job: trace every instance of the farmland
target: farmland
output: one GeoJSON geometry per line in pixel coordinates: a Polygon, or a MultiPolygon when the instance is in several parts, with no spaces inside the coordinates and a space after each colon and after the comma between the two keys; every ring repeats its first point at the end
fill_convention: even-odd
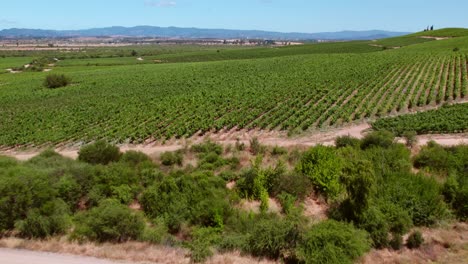
{"type": "MultiPolygon", "coordinates": [[[[364,41],[336,43],[310,44],[300,46],[220,49],[194,47],[159,50],[152,53],[145,47],[146,56],[141,56],[141,61],[132,56],[95,58],[79,58],[80,54],[68,54],[49,68],[55,73],[68,75],[73,82],[70,86],[57,89],[48,89],[42,86],[48,72],[0,73],[0,119],[2,128],[0,146],[32,146],[91,141],[102,139],[117,143],[137,143],[201,135],[207,132],[246,129],[285,130],[294,134],[347,124],[397,114],[403,114],[426,109],[447,103],[455,103],[465,100],[468,93],[468,36],[444,40],[422,43],[394,50],[384,50],[364,41]]],[[[0,61],[4,67],[21,66],[32,58],[8,57],[8,53],[0,61]]],[[[46,52],[48,57],[61,56],[46,52]]],[[[91,54],[98,54],[98,50],[93,50],[91,54]]]]}
{"type": "Polygon", "coordinates": [[[467,130],[468,118],[468,104],[462,104],[449,106],[445,106],[439,109],[419,113],[412,115],[404,115],[396,117],[386,118],[380,119],[373,123],[373,127],[376,129],[384,129],[392,131],[399,135],[400,135],[407,131],[414,131],[419,134],[440,133],[455,133],[464,132],[467,130]]]}

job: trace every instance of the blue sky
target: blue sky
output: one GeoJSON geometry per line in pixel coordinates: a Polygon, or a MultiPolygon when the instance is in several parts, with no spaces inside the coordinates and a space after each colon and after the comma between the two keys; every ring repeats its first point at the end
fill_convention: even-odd
{"type": "Polygon", "coordinates": [[[400,31],[418,31],[427,25],[434,24],[437,28],[446,27],[468,27],[468,0],[392,0],[388,1],[374,0],[221,0],[31,0],[1,0],[0,9],[0,29],[16,27],[25,28],[66,29],[80,29],[118,25],[123,26],[145,25],[211,28],[242,29],[255,29],[288,32],[315,32],[349,30],[361,30],[378,29],[400,31]]]}

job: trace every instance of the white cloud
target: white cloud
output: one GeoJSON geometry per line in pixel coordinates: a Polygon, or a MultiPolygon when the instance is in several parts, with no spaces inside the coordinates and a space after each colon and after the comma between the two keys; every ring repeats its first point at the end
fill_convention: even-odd
{"type": "Polygon", "coordinates": [[[162,8],[173,7],[177,5],[176,1],[163,0],[157,1],[151,1],[147,0],[149,1],[145,1],[145,6],[157,7],[162,8]]]}

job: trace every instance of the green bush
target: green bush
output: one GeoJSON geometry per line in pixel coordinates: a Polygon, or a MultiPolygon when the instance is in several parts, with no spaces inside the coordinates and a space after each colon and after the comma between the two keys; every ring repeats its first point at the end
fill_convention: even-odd
{"type": "Polygon", "coordinates": [[[339,195],[342,189],[340,183],[341,172],[343,164],[342,159],[336,153],[334,148],[322,146],[316,146],[305,152],[296,167],[296,171],[305,175],[308,176],[311,181],[317,189],[328,197],[333,198],[339,195]]]}
{"type": "Polygon", "coordinates": [[[201,169],[212,170],[212,171],[227,164],[227,161],[223,159],[220,155],[215,152],[210,152],[206,153],[203,153],[199,155],[199,168],[201,169]]]}
{"type": "Polygon", "coordinates": [[[441,146],[435,143],[430,143],[423,147],[419,153],[414,159],[414,166],[417,168],[427,168],[435,172],[447,172],[451,168],[450,156],[448,152],[441,146]]]}
{"type": "Polygon", "coordinates": [[[160,157],[161,161],[161,164],[165,166],[170,166],[177,165],[181,166],[183,162],[183,156],[181,152],[175,151],[177,152],[166,152],[162,153],[160,157]]]}
{"type": "Polygon", "coordinates": [[[278,199],[281,205],[283,213],[288,214],[291,212],[294,207],[296,200],[297,202],[297,197],[294,196],[288,193],[282,192],[279,196],[278,194],[278,199]]]}
{"type": "Polygon", "coordinates": [[[134,169],[133,169],[124,163],[112,163],[106,166],[99,165],[94,168],[93,179],[93,186],[88,194],[88,205],[95,206],[103,199],[110,198],[114,198],[126,204],[133,198],[135,198],[141,188],[138,184],[138,177],[134,169]]]}
{"type": "Polygon", "coordinates": [[[72,175],[63,175],[54,185],[54,189],[58,190],[58,197],[60,198],[68,204],[69,208],[73,211],[78,207],[79,202],[83,195],[83,188],[72,175]]]}
{"type": "Polygon", "coordinates": [[[41,171],[23,166],[16,166],[0,170],[0,232],[13,229],[16,221],[24,219],[29,210],[42,207],[46,203],[55,199],[57,192],[52,186],[51,178],[41,171]]]}
{"type": "Polygon", "coordinates": [[[249,252],[255,256],[262,256],[274,259],[278,259],[280,257],[284,257],[283,254],[290,252],[298,235],[292,222],[285,220],[266,218],[264,218],[257,221],[247,240],[248,248],[249,252]]]}
{"type": "Polygon", "coordinates": [[[346,203],[344,203],[348,212],[347,218],[351,220],[355,220],[359,219],[364,211],[368,209],[376,189],[376,180],[374,171],[370,162],[363,160],[348,160],[345,164],[341,180],[345,187],[348,197],[346,203]]]}
{"type": "Polygon", "coordinates": [[[57,88],[64,87],[71,83],[71,79],[67,76],[66,76],[63,74],[49,74],[46,78],[44,82],[44,86],[48,88],[53,88],[51,89],[57,88]]]}
{"type": "Polygon", "coordinates": [[[359,220],[359,224],[358,227],[367,231],[369,234],[372,241],[372,246],[375,248],[384,248],[389,246],[390,225],[387,220],[385,215],[376,207],[371,207],[364,212],[362,216],[359,220]]]}
{"type": "Polygon", "coordinates": [[[274,156],[281,156],[287,154],[288,152],[286,148],[278,146],[274,146],[271,151],[271,154],[274,156]]]}
{"type": "Polygon", "coordinates": [[[360,148],[361,142],[362,141],[357,138],[355,138],[351,136],[340,136],[335,139],[335,146],[338,148],[350,147],[355,148],[360,148]]]}
{"type": "Polygon", "coordinates": [[[308,177],[304,174],[293,171],[291,172],[287,172],[280,174],[276,178],[272,179],[271,183],[271,189],[270,193],[274,198],[284,192],[293,196],[298,200],[302,200],[309,195],[312,191],[312,184],[308,177]]]}
{"type": "Polygon", "coordinates": [[[145,154],[141,152],[137,151],[128,151],[124,153],[121,158],[120,161],[131,165],[134,167],[135,167],[143,163],[150,162],[152,162],[150,158],[145,154]]]}
{"type": "Polygon", "coordinates": [[[166,176],[162,181],[156,183],[143,192],[140,201],[145,212],[150,218],[163,217],[171,232],[177,232],[183,222],[209,227],[215,227],[221,225],[227,210],[228,206],[226,199],[225,182],[220,178],[209,174],[201,173],[194,173],[190,175],[183,174],[166,176]]]}
{"type": "Polygon", "coordinates": [[[366,232],[355,228],[350,224],[348,224],[331,220],[327,220],[314,226],[304,234],[304,238],[298,246],[297,251],[297,255],[300,261],[306,263],[335,263],[339,264],[348,263],[352,263],[370,249],[370,242],[366,232]]]}
{"type": "Polygon", "coordinates": [[[221,155],[223,152],[223,147],[220,145],[215,143],[208,140],[200,144],[193,145],[191,149],[193,152],[198,153],[208,153],[213,152],[217,154],[217,155],[221,155]]]}
{"type": "Polygon", "coordinates": [[[452,173],[447,179],[443,186],[442,191],[445,200],[450,206],[459,220],[464,221],[468,220],[468,176],[463,174],[457,175],[452,173]]]}
{"type": "Polygon", "coordinates": [[[250,151],[253,155],[264,154],[266,151],[266,147],[260,144],[259,139],[255,137],[250,140],[250,151]]]}
{"type": "Polygon", "coordinates": [[[61,200],[56,200],[45,203],[41,208],[29,210],[25,219],[19,221],[15,224],[20,236],[28,238],[44,238],[65,233],[71,225],[71,221],[69,209],[67,204],[61,200]]]}
{"type": "Polygon", "coordinates": [[[447,215],[447,207],[443,200],[440,190],[441,189],[439,185],[434,179],[421,175],[416,175],[409,173],[398,173],[386,175],[385,180],[378,185],[378,199],[391,203],[407,211],[414,224],[418,226],[429,226],[434,224],[439,220],[444,219],[447,215]]]}
{"type": "Polygon", "coordinates": [[[368,148],[360,154],[361,158],[362,158],[371,162],[373,166],[375,174],[379,178],[383,177],[387,174],[392,173],[410,173],[412,166],[410,157],[412,153],[404,145],[400,144],[394,144],[387,148],[377,147],[368,148]]]}
{"type": "Polygon", "coordinates": [[[212,246],[219,243],[221,239],[220,233],[220,229],[209,227],[211,228],[196,228],[192,233],[192,240],[189,246],[191,250],[191,257],[192,261],[196,263],[200,262],[204,262],[205,260],[213,255],[212,246]]]}
{"type": "Polygon", "coordinates": [[[361,147],[363,149],[367,149],[371,147],[376,147],[389,148],[393,143],[395,139],[395,138],[394,134],[388,131],[382,130],[384,131],[376,131],[372,132],[364,137],[362,140],[361,147]]]}
{"type": "Polygon", "coordinates": [[[168,230],[165,223],[164,224],[164,219],[159,218],[154,221],[154,225],[148,226],[147,224],[140,238],[141,241],[147,242],[155,244],[159,244],[163,243],[164,240],[168,238],[168,230]]]}
{"type": "Polygon", "coordinates": [[[119,242],[119,243],[140,238],[145,227],[145,224],[142,216],[125,206],[114,200],[104,200],[98,206],[91,209],[78,215],[75,220],[76,227],[71,237],[78,240],[88,240],[102,242],[110,241],[111,242],[119,242]]]}
{"type": "Polygon", "coordinates": [[[422,232],[416,231],[414,232],[412,232],[408,238],[406,243],[407,247],[411,249],[418,248],[424,243],[424,239],[421,233],[422,232]]]}
{"type": "Polygon", "coordinates": [[[406,146],[411,147],[415,146],[417,142],[417,137],[416,139],[417,134],[416,131],[406,131],[404,132],[403,132],[402,136],[405,140],[406,142],[406,146]]]}
{"type": "Polygon", "coordinates": [[[392,239],[390,241],[390,245],[392,249],[396,250],[400,250],[403,246],[403,237],[400,235],[394,235],[392,239]]]}
{"type": "Polygon", "coordinates": [[[86,162],[92,164],[101,164],[106,165],[112,162],[117,162],[121,157],[121,153],[118,147],[107,143],[104,141],[100,140],[88,145],[81,148],[79,152],[78,160],[86,162]]]}

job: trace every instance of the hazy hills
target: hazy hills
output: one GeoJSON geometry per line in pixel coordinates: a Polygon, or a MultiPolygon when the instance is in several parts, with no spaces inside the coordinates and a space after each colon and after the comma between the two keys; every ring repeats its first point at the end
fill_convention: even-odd
{"type": "Polygon", "coordinates": [[[240,38],[249,39],[263,39],[286,40],[359,40],[378,39],[399,36],[408,34],[408,32],[394,32],[378,30],[364,31],[347,31],[333,32],[311,33],[287,33],[266,31],[254,30],[238,30],[216,29],[184,28],[174,27],[137,26],[135,27],[118,27],[96,28],[81,30],[57,30],[25,29],[15,28],[0,30],[0,37],[20,38],[31,37],[44,37],[48,38],[71,37],[91,37],[114,36],[141,37],[181,38],[188,39],[205,38],[228,39],[236,39],[240,38]]]}

